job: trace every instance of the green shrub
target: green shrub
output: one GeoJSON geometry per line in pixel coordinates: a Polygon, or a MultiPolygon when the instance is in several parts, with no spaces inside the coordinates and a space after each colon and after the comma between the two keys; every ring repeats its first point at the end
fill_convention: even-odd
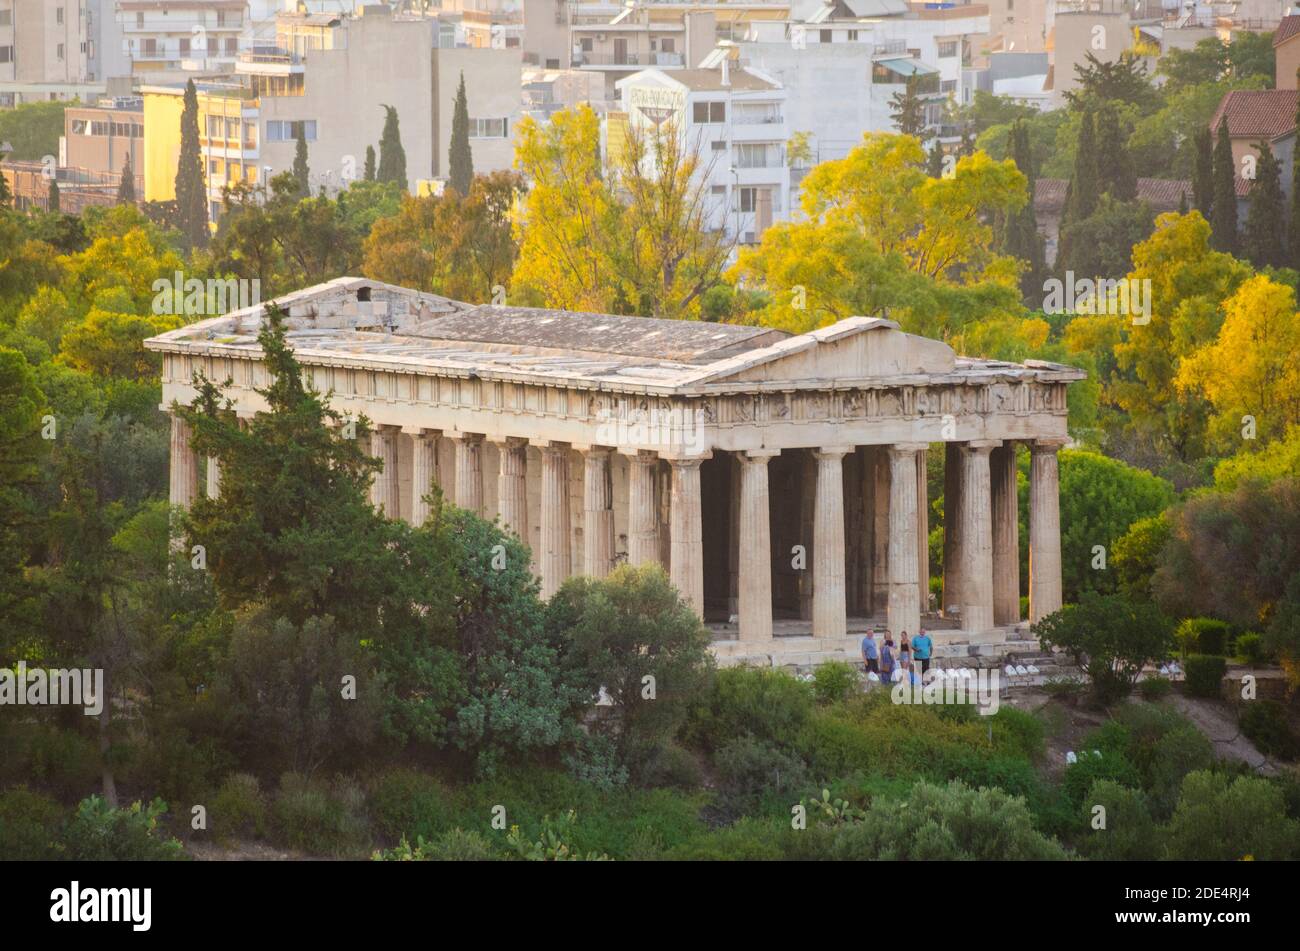
{"type": "Polygon", "coordinates": [[[994,788],[1024,799],[1033,806],[1044,801],[1046,792],[1041,779],[1029,760],[1017,755],[999,754],[975,750],[960,750],[947,754],[931,769],[926,770],[924,775],[934,781],[960,780],[973,789],[994,788]]]}
{"type": "Polygon", "coordinates": [[[10,727],[2,738],[5,755],[0,758],[0,777],[7,783],[28,782],[51,793],[57,798],[67,801],[81,799],[89,789],[97,788],[101,777],[100,755],[95,742],[79,733],[42,723],[19,723],[10,727]]]}
{"type": "Polygon", "coordinates": [[[746,818],[734,824],[698,836],[667,851],[664,857],[671,860],[720,861],[772,861],[786,858],[783,844],[793,835],[807,834],[792,831],[788,819],[761,820],[746,818]]]}
{"type": "Polygon", "coordinates": [[[986,718],[986,722],[991,723],[995,748],[1016,753],[1030,760],[1036,760],[1044,753],[1045,729],[1042,719],[1031,713],[1007,706],[1001,706],[996,713],[986,718]]]}
{"type": "Polygon", "coordinates": [[[62,850],[60,836],[64,811],[49,797],[20,786],[0,793],[0,857],[10,861],[46,860],[60,858],[62,850]]]}
{"type": "Polygon", "coordinates": [[[838,859],[927,860],[1042,860],[1066,858],[1066,854],[1059,844],[1036,831],[1024,801],[995,789],[972,790],[956,780],[944,786],[921,782],[915,785],[906,800],[882,799],[871,802],[862,821],[845,823],[836,834],[832,854],[838,859]]]}
{"type": "Polygon", "coordinates": [[[281,845],[313,854],[341,857],[354,857],[363,854],[368,843],[367,827],[362,811],[363,798],[358,787],[343,778],[331,784],[316,780],[310,780],[297,774],[287,774],[282,777],[279,790],[272,806],[273,836],[281,845]]]}
{"type": "Polygon", "coordinates": [[[1202,654],[1188,655],[1185,661],[1187,690],[1191,695],[1206,698],[1219,698],[1221,694],[1221,684],[1226,671],[1226,660],[1221,656],[1202,654]]]}
{"type": "Polygon", "coordinates": [[[641,781],[650,788],[669,787],[688,790],[697,788],[703,784],[703,774],[695,754],[679,745],[671,742],[663,745],[648,759],[640,774],[641,781]]]}
{"type": "Polygon", "coordinates": [[[1187,618],[1178,625],[1175,636],[1184,655],[1199,654],[1222,656],[1227,655],[1231,628],[1226,622],[1210,618],[1187,618]]]}
{"type": "Polygon", "coordinates": [[[214,797],[210,811],[212,832],[220,841],[243,836],[263,837],[266,833],[268,810],[266,798],[262,792],[257,778],[248,774],[236,773],[227,777],[214,797]]]}
{"type": "Polygon", "coordinates": [[[418,771],[407,769],[394,769],[384,773],[374,781],[369,794],[369,811],[380,834],[391,842],[401,838],[434,841],[451,825],[452,817],[448,793],[436,779],[418,771]]]}
{"type": "Polygon", "coordinates": [[[134,860],[157,861],[182,859],[184,855],[181,843],[158,828],[158,820],[167,810],[166,804],[157,798],[146,807],[138,801],[126,808],[111,809],[101,796],[91,796],[81,802],[67,828],[64,840],[68,859],[81,861],[134,860]]]}
{"type": "Polygon", "coordinates": [[[1146,678],[1138,683],[1138,690],[1141,697],[1148,702],[1157,702],[1169,695],[1172,690],[1172,682],[1165,677],[1158,676],[1146,678]]]}
{"type": "Polygon", "coordinates": [[[1184,778],[1192,772],[1211,768],[1215,761],[1212,743],[1195,727],[1189,724],[1170,731],[1156,741],[1152,747],[1150,763],[1144,772],[1145,787],[1148,791],[1156,814],[1163,818],[1171,814],[1177,802],[1184,778]]]}
{"type": "Polygon", "coordinates": [[[845,662],[833,661],[815,667],[813,687],[817,701],[824,704],[839,702],[861,691],[861,683],[857,667],[845,662]]]}
{"type": "Polygon", "coordinates": [[[1101,751],[1100,757],[1089,748],[1077,753],[1077,762],[1067,765],[1061,782],[1061,794],[1071,808],[1077,809],[1083,806],[1089,792],[1098,780],[1108,780],[1133,789],[1141,789],[1141,780],[1138,771],[1126,757],[1113,751],[1101,751]]]}
{"type": "Polygon", "coordinates": [[[1300,743],[1290,725],[1286,707],[1277,701],[1269,700],[1256,700],[1246,702],[1239,707],[1239,723],[1242,733],[1265,755],[1291,761],[1300,755],[1300,743]]]}
{"type": "Polygon", "coordinates": [[[1268,653],[1264,645],[1262,635],[1256,632],[1247,632],[1238,636],[1235,641],[1234,648],[1237,655],[1249,664],[1256,665],[1265,662],[1268,658],[1268,653]]]}
{"type": "Polygon", "coordinates": [[[1266,780],[1251,776],[1230,777],[1224,774],[1203,771],[1191,773],[1185,778],[1176,810],[1166,831],[1166,857],[1177,860],[1234,861],[1249,857],[1258,860],[1282,860],[1294,858],[1300,853],[1300,822],[1286,817],[1282,791],[1266,780]]]}
{"type": "Polygon", "coordinates": [[[741,736],[719,749],[715,755],[714,762],[719,779],[719,804],[734,815],[753,812],[764,801],[783,797],[792,803],[806,792],[809,782],[806,767],[802,760],[784,752],[773,744],[747,736],[741,736]]]}
{"type": "Polygon", "coordinates": [[[373,859],[379,861],[487,861],[501,859],[501,855],[485,838],[476,832],[453,828],[443,833],[433,841],[427,841],[422,837],[417,838],[416,846],[412,847],[408,839],[403,836],[398,845],[391,849],[373,854],[373,859]]]}
{"type": "Polygon", "coordinates": [[[1159,830],[1152,817],[1143,793],[1110,780],[1098,780],[1091,788],[1085,797],[1082,809],[1083,832],[1078,841],[1079,852],[1095,860],[1122,861],[1152,860],[1159,857],[1159,830]],[[1094,809],[1099,806],[1104,809],[1104,814],[1100,815],[1094,809]],[[1104,817],[1104,825],[1098,826],[1104,817]]]}
{"type": "Polygon", "coordinates": [[[707,701],[693,710],[685,730],[689,741],[713,752],[744,732],[780,746],[788,746],[796,740],[813,710],[814,696],[811,686],[780,670],[769,668],[732,667],[717,671],[711,694],[707,701]]]}

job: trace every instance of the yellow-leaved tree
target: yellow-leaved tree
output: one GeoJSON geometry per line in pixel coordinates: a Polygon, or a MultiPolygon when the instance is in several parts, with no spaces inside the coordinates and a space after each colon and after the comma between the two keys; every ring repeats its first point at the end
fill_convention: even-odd
{"type": "Polygon", "coordinates": [[[1184,359],[1174,380],[1181,391],[1202,394],[1214,408],[1208,425],[1215,444],[1230,451],[1253,446],[1243,439],[1243,432],[1254,438],[1257,447],[1283,435],[1300,420],[1300,322],[1294,290],[1262,274],[1246,280],[1224,304],[1225,318],[1216,338],[1184,359]]]}
{"type": "Polygon", "coordinates": [[[852,315],[891,316],[910,332],[946,338],[973,321],[1024,314],[1017,282],[1021,264],[995,250],[994,221],[1021,208],[1027,200],[1027,180],[1011,160],[998,162],[981,152],[959,159],[951,176],[932,178],[926,172],[926,155],[920,141],[910,136],[869,132],[847,157],[817,165],[804,180],[800,199],[804,218],[771,226],[756,248],[742,250],[730,276],[740,284],[765,288],[770,296],[763,323],[801,333],[852,315]]]}

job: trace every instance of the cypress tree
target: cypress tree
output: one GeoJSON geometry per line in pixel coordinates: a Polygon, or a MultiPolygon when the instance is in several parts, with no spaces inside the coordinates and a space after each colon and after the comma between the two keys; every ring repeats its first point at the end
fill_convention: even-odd
{"type": "Polygon", "coordinates": [[[364,170],[364,180],[369,181],[374,181],[376,177],[376,161],[375,150],[373,146],[367,145],[366,152],[364,170]]]}
{"type": "Polygon", "coordinates": [[[134,204],[136,200],[134,185],[134,175],[130,151],[128,151],[124,163],[116,199],[118,204],[134,204]]]}
{"type": "Polygon", "coordinates": [[[61,211],[61,196],[59,186],[56,178],[51,178],[49,183],[48,192],[48,206],[47,210],[51,213],[61,211]]]}
{"type": "Polygon", "coordinates": [[[1194,139],[1195,156],[1192,182],[1193,192],[1193,203],[1207,221],[1211,220],[1213,203],[1213,137],[1210,129],[1206,127],[1198,131],[1194,139]]]}
{"type": "Polygon", "coordinates": [[[177,223],[187,251],[207,245],[209,237],[206,185],[199,136],[197,90],[192,79],[187,82],[181,121],[181,144],[175,183],[175,192],[177,223]]]}
{"type": "Polygon", "coordinates": [[[464,76],[462,71],[455,100],[449,152],[449,176],[448,185],[463,197],[468,196],[473,178],[472,154],[469,139],[469,119],[464,76]]]}
{"type": "Polygon", "coordinates": [[[1238,251],[1237,208],[1234,177],[1235,165],[1226,115],[1220,122],[1214,150],[1212,204],[1212,244],[1215,249],[1234,254],[1238,251]]]}
{"type": "Polygon", "coordinates": [[[1281,167],[1267,143],[1262,141],[1255,146],[1259,152],[1255,181],[1249,195],[1249,210],[1242,236],[1242,252],[1257,267],[1284,267],[1287,261],[1285,225],[1283,214],[1284,198],[1280,183],[1281,167]]]}
{"type": "Polygon", "coordinates": [[[300,124],[297,132],[295,157],[292,169],[293,175],[297,183],[299,199],[310,197],[310,173],[308,163],[308,153],[305,135],[305,122],[300,124]]]}
{"type": "Polygon", "coordinates": [[[1008,219],[1004,246],[1006,252],[1018,258],[1026,264],[1021,280],[1022,295],[1030,300],[1041,294],[1045,257],[1044,243],[1038,231],[1033,202],[1036,186],[1028,128],[1024,121],[1016,121],[1011,132],[1013,160],[1028,182],[1028,200],[1023,208],[1008,219]]]}
{"type": "Polygon", "coordinates": [[[927,162],[927,174],[932,178],[941,178],[944,170],[944,153],[941,145],[937,137],[928,155],[927,162]]]}
{"type": "Polygon", "coordinates": [[[1119,201],[1134,201],[1137,196],[1136,175],[1132,159],[1125,143],[1117,112],[1112,105],[1107,105],[1098,113],[1096,134],[1099,187],[1119,201]]]}
{"type": "Polygon", "coordinates": [[[919,94],[919,78],[914,75],[908,78],[902,92],[894,93],[890,98],[891,115],[897,129],[900,134],[913,136],[923,142],[929,137],[926,125],[924,103],[919,94]]]}
{"type": "Polygon", "coordinates": [[[1062,227],[1068,221],[1079,221],[1090,217],[1097,207],[1100,190],[1100,173],[1096,145],[1096,124],[1092,111],[1085,111],[1082,115],[1077,143],[1074,170],[1071,180],[1069,198],[1063,214],[1062,227]]]}
{"type": "MultiPolygon", "coordinates": [[[[12,207],[12,194],[6,177],[0,170],[0,209],[7,209],[12,207]]],[[[2,157],[0,157],[0,162],[2,162],[2,157]]]]}
{"type": "Polygon", "coordinates": [[[405,154],[401,143],[399,121],[396,107],[384,105],[386,112],[385,122],[379,146],[379,161],[376,178],[379,182],[397,182],[404,191],[408,189],[405,154]]]}
{"type": "Polygon", "coordinates": [[[1178,215],[1185,215],[1189,213],[1189,208],[1187,200],[1187,195],[1186,191],[1180,192],[1180,202],[1178,210],[1178,215]]]}

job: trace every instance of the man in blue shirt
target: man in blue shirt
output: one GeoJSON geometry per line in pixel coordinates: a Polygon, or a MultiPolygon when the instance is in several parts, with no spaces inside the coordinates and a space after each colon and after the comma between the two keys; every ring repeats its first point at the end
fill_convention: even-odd
{"type": "Polygon", "coordinates": [[[874,632],[869,629],[862,641],[861,648],[862,655],[866,669],[870,673],[875,673],[879,676],[878,657],[878,650],[877,645],[874,639],[874,632]]]}
{"type": "Polygon", "coordinates": [[[932,652],[932,642],[925,630],[921,629],[920,633],[912,639],[911,644],[914,657],[919,664],[922,676],[928,671],[932,652]]]}

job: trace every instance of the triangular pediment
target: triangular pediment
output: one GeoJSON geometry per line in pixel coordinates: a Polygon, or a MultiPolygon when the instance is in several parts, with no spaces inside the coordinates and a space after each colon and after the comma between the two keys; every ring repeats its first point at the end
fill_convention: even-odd
{"type": "Polygon", "coordinates": [[[904,333],[896,322],[881,318],[851,317],[827,327],[784,339],[764,348],[750,351],[710,365],[694,378],[691,383],[763,382],[877,378],[950,373],[955,369],[956,356],[952,348],[940,341],[904,333]]]}

